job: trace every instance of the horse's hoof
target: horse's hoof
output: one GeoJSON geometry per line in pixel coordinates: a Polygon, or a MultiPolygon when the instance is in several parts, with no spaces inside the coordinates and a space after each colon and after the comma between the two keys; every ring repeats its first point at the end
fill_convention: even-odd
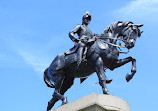
{"type": "Polygon", "coordinates": [[[109,95],[111,94],[108,92],[104,92],[104,94],[109,95]]]}
{"type": "Polygon", "coordinates": [[[126,81],[128,82],[132,79],[133,75],[132,76],[129,72],[126,76],[126,81]]]}
{"type": "Polygon", "coordinates": [[[48,102],[47,110],[46,111],[52,110],[50,109],[52,108],[50,102],[48,102]]]}
{"type": "Polygon", "coordinates": [[[66,96],[62,102],[62,106],[63,105],[68,103],[67,98],[66,96]]]}
{"type": "Polygon", "coordinates": [[[67,104],[69,102],[62,102],[61,106],[67,104]]]}
{"type": "Polygon", "coordinates": [[[106,89],[104,89],[103,92],[103,94],[110,95],[109,91],[106,89]]]}
{"type": "Polygon", "coordinates": [[[110,80],[106,80],[107,85],[108,84],[112,82],[112,79],[108,79],[110,80]]]}

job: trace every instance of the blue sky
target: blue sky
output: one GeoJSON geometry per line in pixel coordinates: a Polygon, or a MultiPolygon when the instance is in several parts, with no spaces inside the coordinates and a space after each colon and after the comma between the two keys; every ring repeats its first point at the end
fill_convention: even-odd
{"type": "MultiPolygon", "coordinates": [[[[158,14],[158,0],[123,0],[119,1],[113,0],[101,0],[97,1],[91,0],[84,1],[84,0],[77,1],[71,0],[64,1],[58,0],[13,0],[1,0],[0,3],[0,76],[0,111],[7,111],[11,110],[16,111],[42,111],[46,110],[47,102],[49,101],[54,90],[47,87],[43,80],[43,70],[48,67],[56,55],[65,51],[72,47],[74,43],[69,39],[68,32],[74,28],[77,24],[81,24],[82,15],[87,11],[91,12],[92,20],[89,26],[93,33],[101,34],[102,31],[110,24],[118,20],[127,21],[132,21],[137,24],[143,24],[145,25],[141,28],[144,32],[141,37],[137,41],[135,46],[128,54],[119,56],[123,58],[130,56],[134,56],[137,60],[137,72],[133,79],[128,84],[125,80],[125,76],[131,69],[131,63],[124,66],[113,71],[107,70],[106,74],[108,78],[113,79],[112,83],[107,86],[112,95],[119,97],[127,101],[131,107],[131,111],[141,111],[158,110],[157,107],[158,92],[157,71],[158,56],[157,45],[158,40],[157,36],[158,14]]],[[[68,98],[69,102],[73,101],[94,92],[98,94],[102,93],[101,87],[97,83],[98,79],[95,73],[82,84],[79,83],[79,79],[76,79],[73,86],[65,94],[68,98]]],[[[56,108],[62,103],[58,102],[55,106],[56,108]]]]}

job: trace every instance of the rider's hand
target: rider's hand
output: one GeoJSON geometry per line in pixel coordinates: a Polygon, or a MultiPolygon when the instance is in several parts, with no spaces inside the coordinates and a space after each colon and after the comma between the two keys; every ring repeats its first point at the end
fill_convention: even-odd
{"type": "Polygon", "coordinates": [[[80,40],[79,39],[75,39],[75,41],[77,44],[80,40]]]}
{"type": "Polygon", "coordinates": [[[87,40],[83,39],[81,39],[81,42],[85,44],[86,44],[87,40]]]}

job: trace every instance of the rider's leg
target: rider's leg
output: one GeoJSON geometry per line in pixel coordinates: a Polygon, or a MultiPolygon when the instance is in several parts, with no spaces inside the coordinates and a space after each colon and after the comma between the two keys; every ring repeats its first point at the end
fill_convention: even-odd
{"type": "Polygon", "coordinates": [[[82,61],[86,61],[86,56],[88,49],[89,48],[85,46],[84,49],[82,60],[82,61]]]}
{"type": "Polygon", "coordinates": [[[77,67],[79,67],[82,61],[83,52],[85,45],[84,43],[80,42],[79,44],[79,48],[77,52],[77,67]]]}
{"type": "Polygon", "coordinates": [[[126,78],[127,82],[132,79],[132,78],[136,72],[136,59],[133,57],[132,56],[122,59],[119,60],[113,64],[112,64],[111,68],[108,69],[113,70],[118,67],[122,66],[127,63],[129,62],[133,62],[132,63],[131,73],[128,73],[126,76],[126,78]]]}
{"type": "Polygon", "coordinates": [[[106,77],[104,73],[103,60],[99,57],[96,61],[96,71],[99,79],[99,83],[101,86],[104,94],[110,94],[108,90],[107,91],[106,82],[106,77]]]}

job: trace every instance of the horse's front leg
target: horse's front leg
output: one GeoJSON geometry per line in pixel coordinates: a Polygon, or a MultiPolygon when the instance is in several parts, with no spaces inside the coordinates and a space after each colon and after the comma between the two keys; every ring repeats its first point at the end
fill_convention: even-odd
{"type": "Polygon", "coordinates": [[[121,59],[117,61],[113,64],[112,63],[112,68],[111,66],[110,70],[114,70],[114,69],[123,65],[129,62],[133,62],[132,63],[131,73],[128,73],[126,76],[126,81],[129,82],[133,77],[136,72],[136,59],[133,57],[131,56],[123,59],[121,59]]]}
{"type": "Polygon", "coordinates": [[[101,86],[104,94],[110,94],[108,90],[107,91],[106,82],[106,77],[104,73],[103,60],[99,57],[96,61],[96,69],[97,75],[99,79],[99,83],[101,86]]]}

